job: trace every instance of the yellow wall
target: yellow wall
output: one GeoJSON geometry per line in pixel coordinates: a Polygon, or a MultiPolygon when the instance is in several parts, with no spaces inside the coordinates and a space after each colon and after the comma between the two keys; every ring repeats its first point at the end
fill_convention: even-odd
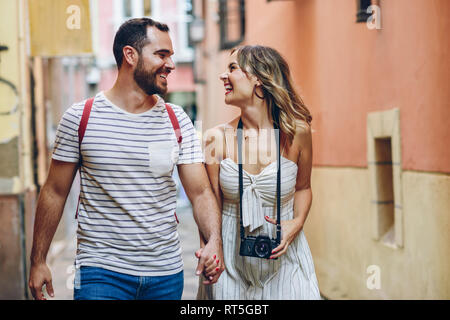
{"type": "MultiPolygon", "coordinates": [[[[11,13],[17,13],[17,1],[3,1],[1,5],[0,16],[0,28],[1,36],[0,45],[6,45],[10,50],[0,52],[0,77],[9,81],[17,88],[19,84],[19,66],[18,59],[19,55],[17,43],[18,41],[18,30],[14,27],[16,24],[16,15],[11,13]]],[[[3,113],[0,117],[0,143],[2,144],[19,135],[19,112],[9,115],[2,115],[6,112],[9,112],[16,101],[17,96],[11,88],[3,83],[0,83],[0,113],[3,113]]]]}
{"type": "Polygon", "coordinates": [[[0,193],[20,193],[25,186],[31,186],[30,144],[29,131],[30,127],[29,112],[26,107],[29,96],[27,91],[28,81],[26,74],[26,57],[24,35],[25,30],[23,17],[25,1],[2,1],[0,9],[0,20],[1,44],[7,46],[9,50],[1,52],[0,77],[8,81],[14,86],[15,90],[4,83],[0,83],[0,129],[0,193]],[[12,113],[13,106],[18,103],[17,109],[12,113]]]}
{"type": "Polygon", "coordinates": [[[8,50],[0,53],[0,77],[11,83],[14,89],[0,82],[0,223],[1,227],[0,246],[0,299],[22,299],[27,298],[27,280],[29,255],[31,246],[35,192],[33,181],[31,124],[30,83],[29,70],[30,66],[26,50],[26,0],[0,1],[0,44],[8,47],[8,50]],[[18,103],[17,110],[11,111],[13,104],[18,103]]]}
{"type": "Polygon", "coordinates": [[[30,36],[30,47],[32,56],[61,56],[68,55],[92,53],[92,44],[90,28],[89,0],[28,0],[29,6],[30,36]]]}
{"type": "Polygon", "coordinates": [[[446,208],[450,208],[450,179],[449,175],[408,171],[402,172],[403,224],[404,248],[393,248],[373,239],[371,235],[372,227],[370,189],[370,175],[368,169],[315,167],[312,176],[313,202],[305,228],[305,233],[312,251],[321,292],[330,299],[450,299],[450,241],[449,224],[450,216],[446,208]],[[366,283],[371,274],[367,272],[367,268],[372,265],[380,266],[380,289],[369,290],[366,283]]]}

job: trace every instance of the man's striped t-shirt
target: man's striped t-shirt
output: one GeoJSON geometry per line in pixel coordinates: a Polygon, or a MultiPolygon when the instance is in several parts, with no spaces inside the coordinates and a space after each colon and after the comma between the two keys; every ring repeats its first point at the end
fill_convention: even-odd
{"type": "MultiPolygon", "coordinates": [[[[141,276],[154,276],[175,274],[183,270],[183,265],[175,215],[176,203],[176,185],[171,176],[175,164],[187,164],[204,162],[200,142],[191,121],[181,107],[171,104],[180,125],[182,141],[179,147],[175,133],[162,98],[158,97],[158,103],[148,111],[140,114],[129,113],[111,103],[101,91],[96,95],[81,147],[82,162],[81,171],[81,188],[78,218],[76,266],[95,266],[127,274],[141,276]]],[[[63,162],[79,162],[78,130],[85,101],[72,105],[64,114],[57,129],[55,144],[52,158],[63,162]]]]}

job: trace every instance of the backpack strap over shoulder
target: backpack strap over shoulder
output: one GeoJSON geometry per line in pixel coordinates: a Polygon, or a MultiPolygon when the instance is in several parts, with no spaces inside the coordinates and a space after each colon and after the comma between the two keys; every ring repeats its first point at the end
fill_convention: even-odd
{"type": "MultiPolygon", "coordinates": [[[[178,120],[173,109],[169,104],[165,104],[169,117],[176,135],[177,141],[181,149],[181,146],[182,138],[181,131],[178,120]]],[[[179,223],[179,221],[175,210],[174,215],[175,219],[178,225],[179,223]]]]}
{"type": "Polygon", "coordinates": [[[174,129],[178,144],[181,144],[182,140],[181,130],[179,124],[178,120],[173,109],[169,104],[165,104],[166,108],[167,111],[172,124],[173,128],[174,129]]]}
{"type": "Polygon", "coordinates": [[[90,98],[86,100],[82,116],[78,130],[79,144],[80,146],[84,136],[85,132],[89,118],[92,107],[93,106],[94,98],[90,98]]]}
{"type": "MultiPolygon", "coordinates": [[[[79,159],[80,181],[80,186],[81,184],[81,167],[82,161],[81,148],[81,144],[84,137],[89,118],[92,108],[94,100],[94,97],[93,97],[86,100],[79,126],[78,130],[79,144],[79,159]]],[[[81,193],[80,189],[80,194],[77,206],[75,218],[77,220],[79,207],[81,193]]]]}

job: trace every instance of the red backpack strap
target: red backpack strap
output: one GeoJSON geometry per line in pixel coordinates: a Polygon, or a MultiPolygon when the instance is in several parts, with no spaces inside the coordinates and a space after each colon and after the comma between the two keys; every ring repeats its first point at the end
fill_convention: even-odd
{"type": "Polygon", "coordinates": [[[81,145],[81,143],[84,137],[85,132],[89,118],[93,103],[94,99],[95,98],[90,98],[86,100],[82,116],[78,130],[79,141],[79,145],[81,145]]]}
{"type": "Polygon", "coordinates": [[[179,124],[178,120],[172,108],[169,104],[166,104],[165,106],[172,124],[173,128],[175,132],[178,144],[181,144],[182,140],[181,130],[179,124]]]}
{"type": "MultiPolygon", "coordinates": [[[[81,184],[81,165],[82,161],[81,154],[81,144],[84,137],[91,110],[93,105],[94,99],[95,98],[90,98],[86,100],[79,126],[78,130],[79,144],[79,157],[80,179],[80,186],[81,184]]],[[[77,206],[75,218],[76,220],[78,216],[79,204],[80,202],[81,190],[77,206]]]]}
{"type": "MultiPolygon", "coordinates": [[[[167,111],[174,130],[175,132],[178,144],[181,146],[182,138],[181,131],[178,120],[172,108],[169,104],[165,104],[166,108],[167,111]]],[[[175,210],[174,214],[177,224],[179,224],[179,221],[175,210]]]]}

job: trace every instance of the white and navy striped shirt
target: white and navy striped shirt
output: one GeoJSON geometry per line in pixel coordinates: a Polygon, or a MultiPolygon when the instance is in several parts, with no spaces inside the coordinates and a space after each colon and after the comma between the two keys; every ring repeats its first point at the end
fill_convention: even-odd
{"type": "MultiPolygon", "coordinates": [[[[181,251],[174,212],[176,207],[176,186],[172,177],[173,165],[204,162],[200,142],[191,121],[181,107],[171,104],[179,122],[182,136],[181,147],[177,143],[175,133],[162,98],[158,97],[158,103],[147,112],[136,114],[129,113],[111,103],[101,91],[96,95],[81,147],[82,160],[81,175],[81,194],[78,218],[78,240],[76,266],[94,266],[136,276],[153,276],[174,274],[183,270],[181,251]]],[[[74,105],[65,112],[58,127],[52,159],[68,162],[79,162],[78,129],[85,101],[74,105]]]]}

